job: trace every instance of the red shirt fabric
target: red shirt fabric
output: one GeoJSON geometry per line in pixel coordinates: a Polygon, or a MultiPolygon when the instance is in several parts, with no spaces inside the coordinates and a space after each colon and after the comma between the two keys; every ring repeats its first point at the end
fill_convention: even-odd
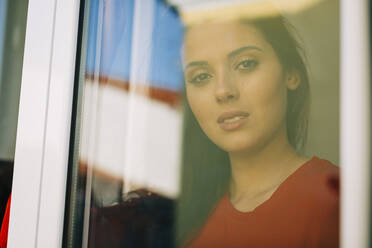
{"type": "Polygon", "coordinates": [[[328,248],[339,247],[339,175],[339,168],[326,160],[314,157],[299,168],[282,183],[270,198],[251,212],[241,212],[235,209],[231,203],[227,194],[221,199],[216,208],[201,231],[188,247],[193,248],[225,247],[232,248],[245,248],[249,247],[256,248],[328,248]]]}
{"type": "Polygon", "coordinates": [[[7,203],[6,209],[1,227],[0,236],[0,248],[6,248],[7,246],[8,229],[9,223],[10,208],[11,200],[11,196],[10,196],[7,203]]]}

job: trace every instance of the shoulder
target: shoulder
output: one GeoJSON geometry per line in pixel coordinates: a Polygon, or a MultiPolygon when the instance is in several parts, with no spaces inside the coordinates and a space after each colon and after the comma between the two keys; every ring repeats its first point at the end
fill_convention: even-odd
{"type": "Polygon", "coordinates": [[[309,161],[304,164],[302,169],[304,173],[304,175],[309,176],[321,178],[321,177],[329,175],[335,175],[339,174],[339,167],[335,165],[331,162],[325,159],[317,158],[319,157],[313,156],[309,161]]]}
{"type": "Polygon", "coordinates": [[[340,188],[339,177],[340,171],[339,167],[327,160],[314,157],[297,170],[292,178],[288,188],[292,196],[299,197],[296,199],[301,199],[301,204],[304,208],[311,209],[308,213],[312,215],[313,218],[322,216],[327,211],[333,211],[333,209],[337,208],[339,203],[339,196],[340,188]]]}
{"type": "Polygon", "coordinates": [[[314,244],[309,247],[338,247],[339,223],[339,198],[340,186],[339,179],[340,169],[329,161],[315,157],[313,157],[308,163],[304,165],[301,172],[298,176],[297,186],[300,188],[304,195],[304,206],[312,211],[308,211],[308,217],[310,221],[308,228],[309,239],[308,242],[314,244]]]}
{"type": "Polygon", "coordinates": [[[326,199],[335,198],[339,198],[339,179],[340,171],[339,167],[327,160],[318,158],[319,157],[313,157],[299,169],[295,178],[294,183],[299,187],[305,192],[309,194],[308,197],[326,197],[326,199]]]}
{"type": "Polygon", "coordinates": [[[296,206],[296,208],[311,220],[316,219],[322,219],[326,212],[331,212],[338,207],[339,201],[339,168],[329,161],[316,157],[314,157],[304,164],[288,178],[282,188],[282,195],[288,202],[282,204],[291,204],[291,206],[296,206]]]}

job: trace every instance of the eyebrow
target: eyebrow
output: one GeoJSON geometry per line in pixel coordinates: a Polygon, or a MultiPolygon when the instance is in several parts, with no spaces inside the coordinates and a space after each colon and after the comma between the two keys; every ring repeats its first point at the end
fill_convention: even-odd
{"type": "Polygon", "coordinates": [[[264,51],[260,48],[256,46],[245,46],[240,48],[239,48],[233,51],[228,54],[228,58],[234,57],[235,56],[245,51],[250,50],[256,50],[262,52],[264,51]]]}
{"type": "MultiPolygon", "coordinates": [[[[264,51],[260,48],[256,46],[243,46],[245,47],[241,47],[235,50],[234,50],[228,54],[228,58],[234,57],[235,56],[245,51],[250,50],[256,50],[262,52],[264,51]]],[[[194,61],[189,63],[185,66],[185,70],[189,68],[189,67],[200,66],[207,66],[208,64],[208,62],[206,61],[194,61]]]]}
{"type": "Polygon", "coordinates": [[[208,65],[208,62],[206,61],[194,61],[189,63],[185,66],[185,70],[189,68],[189,67],[198,66],[204,66],[208,65]]]}

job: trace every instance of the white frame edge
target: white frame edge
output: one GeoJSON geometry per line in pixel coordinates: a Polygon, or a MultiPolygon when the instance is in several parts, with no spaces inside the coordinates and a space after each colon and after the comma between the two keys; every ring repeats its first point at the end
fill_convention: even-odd
{"type": "Polygon", "coordinates": [[[341,7],[341,112],[341,145],[340,149],[341,173],[341,180],[342,184],[341,191],[341,247],[346,248],[365,248],[369,247],[369,231],[370,225],[369,221],[370,211],[370,81],[370,59],[369,14],[368,1],[364,0],[359,1],[341,0],[341,7]]]}
{"type": "Polygon", "coordinates": [[[29,0],[23,69],[18,124],[14,171],[8,242],[8,247],[61,247],[62,241],[65,201],[66,181],[68,160],[75,64],[80,0],[67,1],[57,0],[51,1],[29,0]]]}

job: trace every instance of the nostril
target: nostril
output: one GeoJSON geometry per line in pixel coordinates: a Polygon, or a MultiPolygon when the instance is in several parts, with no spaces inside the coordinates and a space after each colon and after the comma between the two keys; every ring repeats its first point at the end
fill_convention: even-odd
{"type": "Polygon", "coordinates": [[[218,103],[220,103],[231,100],[235,99],[235,95],[233,94],[227,94],[229,95],[221,96],[216,97],[218,103]]]}

